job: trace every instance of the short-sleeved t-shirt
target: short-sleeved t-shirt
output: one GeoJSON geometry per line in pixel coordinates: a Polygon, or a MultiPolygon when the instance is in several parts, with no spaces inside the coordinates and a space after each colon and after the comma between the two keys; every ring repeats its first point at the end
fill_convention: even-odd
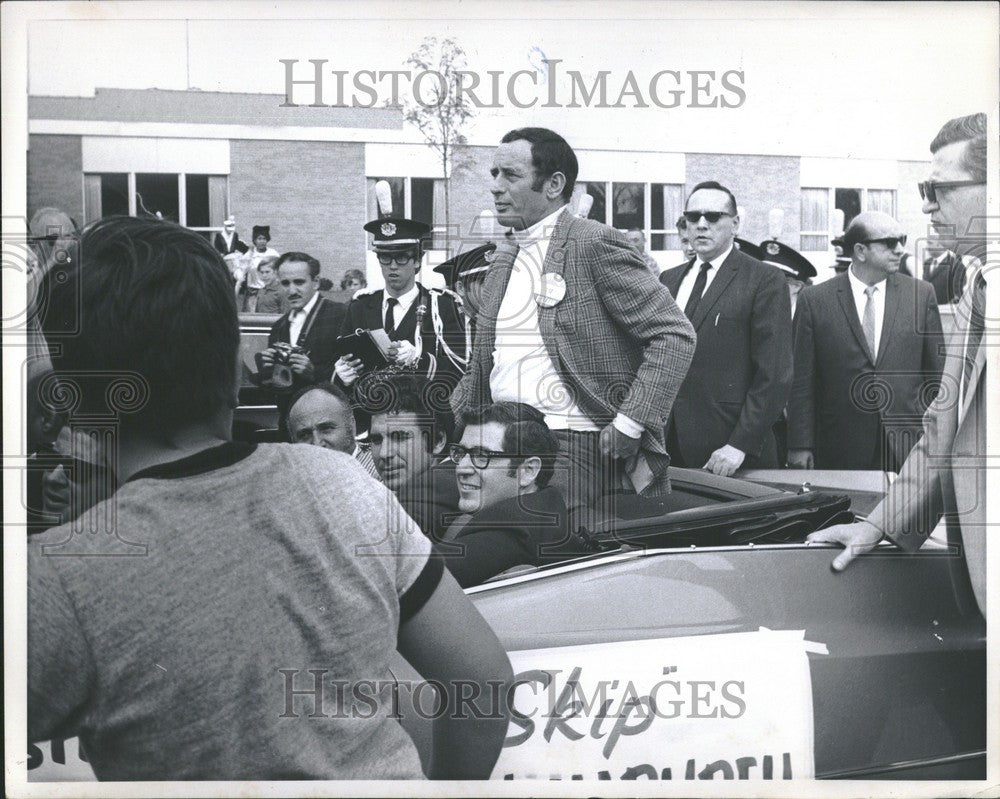
{"type": "Polygon", "coordinates": [[[138,473],[109,500],[93,507],[75,526],[61,525],[29,540],[28,581],[28,720],[30,741],[78,734],[99,779],[293,779],[418,778],[423,775],[415,746],[391,714],[389,661],[395,651],[399,621],[416,611],[440,580],[441,567],[428,558],[430,543],[403,512],[392,495],[349,456],[316,446],[228,444],[138,473]]]}

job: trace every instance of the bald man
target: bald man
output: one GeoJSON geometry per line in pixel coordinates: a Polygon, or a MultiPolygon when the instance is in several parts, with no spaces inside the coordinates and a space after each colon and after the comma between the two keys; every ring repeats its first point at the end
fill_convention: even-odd
{"type": "Polygon", "coordinates": [[[794,382],[788,406],[788,465],[797,468],[897,471],[921,434],[921,417],[935,396],[944,361],[942,327],[932,285],[898,273],[907,238],[898,222],[886,213],[866,212],[854,218],[844,236],[844,250],[853,258],[850,268],[827,282],[801,290],[794,323],[794,382]]]}

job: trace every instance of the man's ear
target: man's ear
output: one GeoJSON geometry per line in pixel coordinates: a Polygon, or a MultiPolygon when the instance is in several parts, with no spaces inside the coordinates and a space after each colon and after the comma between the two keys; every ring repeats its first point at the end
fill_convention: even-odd
{"type": "Polygon", "coordinates": [[[539,457],[535,456],[527,458],[518,465],[517,470],[518,486],[523,489],[530,487],[535,483],[541,468],[541,461],[539,457]]]}
{"type": "Polygon", "coordinates": [[[547,180],[545,184],[545,192],[548,199],[553,200],[561,196],[566,186],[567,180],[564,173],[557,171],[552,174],[547,180]]]}
{"type": "Polygon", "coordinates": [[[435,438],[432,450],[432,454],[439,455],[444,451],[447,445],[447,438],[445,434],[441,432],[438,432],[435,438]]]}

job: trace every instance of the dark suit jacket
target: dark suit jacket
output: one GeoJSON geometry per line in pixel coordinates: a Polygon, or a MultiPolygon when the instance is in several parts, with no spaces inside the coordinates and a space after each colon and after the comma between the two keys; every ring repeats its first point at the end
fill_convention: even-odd
{"type": "MultiPolygon", "coordinates": [[[[277,403],[282,422],[287,415],[288,403],[294,393],[307,385],[329,382],[333,373],[336,357],[333,346],[342,327],[345,314],[344,306],[319,297],[303,327],[308,333],[297,344],[307,350],[314,367],[314,374],[312,379],[308,381],[296,375],[290,392],[277,395],[277,403]]],[[[289,343],[289,312],[281,316],[272,327],[268,340],[269,347],[278,341],[289,343]]]]}
{"type": "MultiPolygon", "coordinates": [[[[666,472],[668,463],[664,438],[665,426],[678,389],[685,376],[695,346],[691,324],[620,232],[603,224],[564,213],[559,217],[550,238],[542,273],[562,275],[566,291],[561,301],[551,307],[538,306],[538,321],[542,337],[553,364],[582,411],[599,427],[607,426],[619,411],[645,427],[640,446],[655,476],[650,492],[667,490],[666,472]]],[[[485,276],[470,366],[452,402],[456,411],[491,403],[490,383],[496,335],[496,320],[516,256],[511,244],[505,241],[497,248],[492,266],[485,276]]]]}
{"type": "Polygon", "coordinates": [[[938,304],[947,304],[957,300],[963,293],[965,282],[965,267],[962,261],[949,252],[940,262],[930,265],[930,269],[925,276],[925,280],[933,286],[938,304]]]}
{"type": "Polygon", "coordinates": [[[514,566],[521,565],[541,565],[560,556],[546,553],[567,540],[567,510],[561,494],[554,487],[548,486],[540,491],[496,503],[477,512],[443,545],[439,545],[438,552],[444,554],[446,565],[461,587],[476,585],[514,566]],[[458,551],[451,554],[445,553],[445,547],[458,551]]]}
{"type": "MultiPolygon", "coordinates": [[[[747,454],[741,468],[774,468],[778,465],[772,427],[784,408],[792,382],[792,339],[790,298],[781,270],[756,260],[734,247],[719,269],[697,307],[692,321],[697,335],[697,346],[691,367],[674,404],[673,417],[682,458],[687,466],[700,469],[716,449],[728,444],[747,454]]],[[[663,272],[660,279],[675,297],[689,263],[663,272]]]]}
{"type": "Polygon", "coordinates": [[[799,294],[794,326],[795,378],[788,409],[788,449],[812,449],[816,469],[869,469],[880,465],[872,462],[874,449],[884,430],[897,464],[902,463],[920,435],[922,416],[935,394],[944,362],[942,327],[933,288],[928,283],[898,274],[889,275],[885,283],[885,311],[877,357],[873,362],[864,338],[847,272],[818,285],[806,288],[799,294]]]}
{"type": "MultiPolygon", "coordinates": [[[[419,296],[411,305],[391,336],[391,340],[415,342],[417,308],[422,304],[426,310],[421,327],[423,354],[417,367],[429,376],[432,372],[437,377],[450,376],[454,384],[460,376],[463,370],[448,357],[434,330],[432,312],[435,294],[443,329],[443,341],[459,358],[466,359],[464,325],[461,311],[450,293],[430,290],[420,285],[419,296]]],[[[378,290],[357,295],[348,306],[340,333],[346,335],[353,333],[358,329],[378,329],[383,327],[382,305],[384,290],[378,290]]]]}

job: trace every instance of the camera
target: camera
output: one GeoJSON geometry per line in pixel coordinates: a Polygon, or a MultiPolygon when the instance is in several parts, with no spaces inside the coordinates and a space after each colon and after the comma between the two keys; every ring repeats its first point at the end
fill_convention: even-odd
{"type": "Polygon", "coordinates": [[[294,375],[290,365],[290,359],[293,354],[301,354],[309,357],[308,351],[303,348],[283,342],[276,342],[269,347],[274,353],[274,363],[270,365],[263,362],[263,352],[255,353],[255,360],[260,378],[260,383],[276,390],[288,390],[293,386],[294,375]]]}

